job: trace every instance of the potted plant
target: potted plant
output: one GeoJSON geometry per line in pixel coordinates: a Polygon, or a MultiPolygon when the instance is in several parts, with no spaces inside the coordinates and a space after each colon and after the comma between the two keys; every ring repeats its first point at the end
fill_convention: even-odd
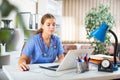
{"type": "MultiPolygon", "coordinates": [[[[23,17],[22,19],[21,15],[18,14],[19,11],[17,7],[12,4],[7,0],[3,0],[1,1],[2,3],[0,5],[0,48],[1,46],[0,51],[0,67],[4,64],[9,64],[10,58],[10,56],[8,55],[1,55],[4,54],[5,49],[3,48],[5,48],[5,44],[10,41],[12,36],[11,33],[11,29],[6,26],[5,25],[3,29],[1,26],[1,20],[2,22],[4,18],[7,18],[12,11],[16,12],[16,18],[15,16],[16,23],[20,25],[24,31],[27,37],[29,35],[28,31],[26,29],[25,25],[23,21],[23,17]]],[[[9,20],[4,20],[5,23],[8,23],[11,21],[9,20]]],[[[5,24],[7,25],[9,24],[5,24]]]]}
{"type": "Polygon", "coordinates": [[[90,42],[91,45],[95,46],[94,54],[106,54],[107,56],[108,53],[106,49],[107,46],[111,45],[110,37],[111,39],[110,35],[111,37],[110,33],[107,33],[106,35],[106,39],[104,43],[99,42],[98,40],[94,39],[90,36],[90,32],[97,28],[101,25],[102,22],[106,22],[109,26],[109,28],[110,30],[113,26],[115,22],[113,17],[109,11],[110,8],[107,6],[101,4],[97,7],[99,8],[92,8],[88,14],[86,15],[85,20],[86,30],[87,34],[87,38],[90,42]]]}

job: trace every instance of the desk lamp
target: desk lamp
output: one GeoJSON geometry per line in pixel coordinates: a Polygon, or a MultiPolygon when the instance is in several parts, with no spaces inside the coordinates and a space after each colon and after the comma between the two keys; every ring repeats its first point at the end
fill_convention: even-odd
{"type": "Polygon", "coordinates": [[[91,36],[103,43],[104,43],[106,35],[107,30],[108,31],[113,35],[115,39],[114,52],[114,61],[113,70],[116,71],[118,70],[118,68],[116,60],[117,50],[118,40],[116,35],[112,30],[108,29],[108,25],[104,22],[103,21],[99,28],[96,29],[90,33],[90,37],[91,36]]]}

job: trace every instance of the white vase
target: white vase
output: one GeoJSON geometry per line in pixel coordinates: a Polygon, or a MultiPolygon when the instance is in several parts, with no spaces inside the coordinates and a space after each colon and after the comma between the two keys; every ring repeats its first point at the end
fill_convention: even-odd
{"type": "Polygon", "coordinates": [[[2,45],[4,44],[0,44],[1,50],[1,55],[5,53],[6,51],[6,44],[2,45]]]}
{"type": "Polygon", "coordinates": [[[2,45],[4,44],[0,44],[1,51],[0,58],[0,68],[2,68],[2,65],[9,65],[10,63],[10,55],[8,54],[6,54],[6,44],[2,45]]]}

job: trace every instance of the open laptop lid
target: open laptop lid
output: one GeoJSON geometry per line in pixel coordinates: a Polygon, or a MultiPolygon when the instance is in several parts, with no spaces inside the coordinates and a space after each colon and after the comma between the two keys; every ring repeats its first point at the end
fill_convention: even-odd
{"type": "Polygon", "coordinates": [[[94,49],[80,49],[78,50],[69,50],[62,62],[60,64],[48,65],[49,64],[40,65],[41,68],[47,69],[55,71],[60,71],[69,69],[73,69],[76,68],[76,62],[75,61],[76,57],[80,56],[84,57],[86,54],[87,53],[89,58],[90,54],[91,55],[94,49]],[[59,66],[58,67],[58,65],[59,65],[59,66]]]}
{"type": "Polygon", "coordinates": [[[76,57],[80,56],[85,57],[86,53],[88,54],[88,57],[91,55],[94,50],[93,48],[91,49],[85,49],[73,50],[69,50],[69,51],[59,66],[56,71],[62,71],[63,70],[76,68],[76,62],[75,61],[76,57]]]}

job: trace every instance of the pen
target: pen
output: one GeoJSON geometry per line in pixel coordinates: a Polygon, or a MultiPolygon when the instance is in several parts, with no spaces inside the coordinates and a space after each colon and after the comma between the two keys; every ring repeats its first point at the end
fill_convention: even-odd
{"type": "Polygon", "coordinates": [[[88,62],[89,62],[88,53],[86,53],[86,56],[84,58],[85,61],[88,62]]]}
{"type": "Polygon", "coordinates": [[[82,61],[79,57],[79,55],[76,59],[77,62],[82,62],[82,61]]]}
{"type": "Polygon", "coordinates": [[[79,62],[82,62],[82,57],[80,55],[79,60],[79,62]]]}

